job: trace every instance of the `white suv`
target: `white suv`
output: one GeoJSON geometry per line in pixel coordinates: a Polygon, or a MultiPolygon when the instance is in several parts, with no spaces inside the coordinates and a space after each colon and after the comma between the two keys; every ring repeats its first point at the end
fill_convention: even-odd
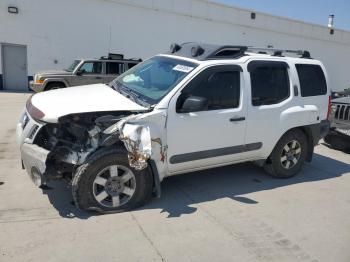
{"type": "Polygon", "coordinates": [[[321,62],[311,58],[308,51],[259,50],[242,46],[221,46],[187,43],[182,45],[172,44],[170,52],[156,56],[136,66],[117,78],[108,85],[101,84],[82,86],[36,94],[29,99],[17,128],[23,166],[36,184],[40,186],[51,180],[67,178],[71,180],[73,197],[78,208],[85,210],[96,210],[102,212],[116,212],[132,209],[145,203],[153,194],[160,195],[160,182],[168,176],[248,161],[253,161],[264,167],[269,174],[282,178],[291,177],[300,171],[305,161],[311,161],[314,147],[329,130],[330,91],[327,84],[327,74],[321,62]],[[293,57],[282,56],[287,52],[294,53],[293,57]]]}

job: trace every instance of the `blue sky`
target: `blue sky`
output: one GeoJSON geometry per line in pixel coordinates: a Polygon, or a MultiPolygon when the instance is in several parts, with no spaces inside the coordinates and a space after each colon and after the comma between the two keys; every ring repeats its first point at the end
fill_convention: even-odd
{"type": "Polygon", "coordinates": [[[328,14],[335,14],[335,28],[344,29],[350,31],[350,0],[214,0],[214,1],[239,7],[251,9],[262,12],[281,16],[313,23],[324,25],[326,26],[328,22],[328,14]]]}

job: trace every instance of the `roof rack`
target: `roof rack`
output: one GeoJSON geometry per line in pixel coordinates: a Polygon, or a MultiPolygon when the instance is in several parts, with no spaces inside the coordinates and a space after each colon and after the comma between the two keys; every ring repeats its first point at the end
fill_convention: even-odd
{"type": "Polygon", "coordinates": [[[142,59],[138,58],[135,58],[125,59],[123,54],[121,54],[109,53],[108,56],[102,56],[101,55],[100,60],[118,60],[135,61],[142,62],[142,59]]]}
{"type": "Polygon", "coordinates": [[[258,47],[248,46],[246,51],[250,51],[255,52],[268,54],[268,52],[272,52],[273,54],[273,56],[283,56],[283,53],[289,53],[302,56],[300,57],[303,58],[311,58],[310,52],[306,50],[296,50],[284,49],[266,48],[262,48],[258,47]]]}
{"type": "Polygon", "coordinates": [[[237,59],[243,56],[247,56],[246,52],[255,52],[259,54],[267,54],[271,53],[272,56],[277,56],[282,57],[284,53],[291,53],[299,55],[303,58],[311,59],[310,52],[305,50],[289,50],[269,48],[262,48],[249,46],[231,45],[217,46],[219,45],[212,45],[189,42],[180,45],[180,44],[175,43],[170,46],[170,50],[169,54],[173,54],[199,60],[224,59],[237,59]]]}
{"type": "Polygon", "coordinates": [[[169,54],[175,54],[179,56],[182,56],[199,60],[222,59],[231,59],[235,58],[236,59],[240,57],[245,55],[245,51],[247,50],[247,46],[241,46],[227,45],[223,46],[204,44],[191,42],[187,42],[189,43],[179,44],[175,43],[170,46],[170,50],[169,54]]]}

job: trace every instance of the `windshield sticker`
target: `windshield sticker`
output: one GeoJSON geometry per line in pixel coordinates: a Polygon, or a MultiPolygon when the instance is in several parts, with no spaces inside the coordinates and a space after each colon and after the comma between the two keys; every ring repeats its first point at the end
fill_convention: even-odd
{"type": "Polygon", "coordinates": [[[191,67],[183,65],[176,65],[173,69],[173,70],[182,72],[189,73],[192,69],[193,71],[193,67],[191,67]]]}

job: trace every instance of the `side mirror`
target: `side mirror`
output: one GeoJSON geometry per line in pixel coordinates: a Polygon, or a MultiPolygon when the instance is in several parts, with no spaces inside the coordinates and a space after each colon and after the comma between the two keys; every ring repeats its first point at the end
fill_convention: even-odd
{"type": "Polygon", "coordinates": [[[207,109],[207,99],[203,97],[193,96],[188,96],[183,103],[182,107],[179,110],[180,113],[185,113],[202,111],[206,109],[207,109]]]}
{"type": "Polygon", "coordinates": [[[85,69],[79,69],[76,74],[76,75],[80,76],[84,74],[85,73],[85,69]]]}

